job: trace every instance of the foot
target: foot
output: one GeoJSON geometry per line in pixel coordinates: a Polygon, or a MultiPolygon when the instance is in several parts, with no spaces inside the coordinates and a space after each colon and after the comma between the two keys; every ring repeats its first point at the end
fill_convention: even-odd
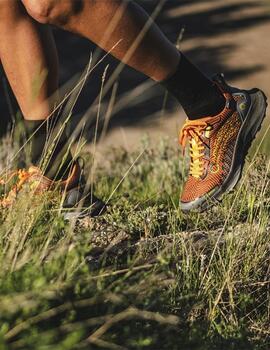
{"type": "Polygon", "coordinates": [[[63,209],[64,217],[68,219],[76,217],[77,218],[88,216],[97,216],[103,213],[105,209],[105,204],[87,190],[82,170],[78,162],[76,162],[73,167],[71,173],[67,179],[60,181],[54,181],[44,176],[38,167],[32,166],[27,170],[19,170],[14,172],[6,179],[0,180],[0,183],[5,184],[16,177],[15,185],[12,188],[0,201],[0,207],[5,208],[12,206],[20,192],[23,188],[27,188],[33,191],[34,194],[40,194],[45,192],[54,190],[62,192],[64,195],[63,209]]]}
{"type": "Polygon", "coordinates": [[[223,111],[218,115],[214,117],[207,117],[196,120],[187,120],[180,133],[180,144],[184,147],[189,140],[190,158],[190,166],[189,175],[183,190],[180,203],[181,209],[186,212],[196,209],[204,210],[216,203],[220,199],[224,193],[233,189],[240,179],[246,156],[251,144],[260,128],[266,112],[267,105],[265,96],[263,92],[257,89],[247,91],[238,89],[231,87],[226,84],[222,75],[218,75],[213,79],[222,92],[226,100],[226,105],[223,111]]]}

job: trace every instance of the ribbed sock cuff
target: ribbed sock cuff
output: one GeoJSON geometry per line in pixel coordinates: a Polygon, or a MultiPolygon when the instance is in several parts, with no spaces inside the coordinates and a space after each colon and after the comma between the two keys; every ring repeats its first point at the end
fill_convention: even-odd
{"type": "Polygon", "coordinates": [[[224,96],[214,83],[209,79],[194,65],[182,54],[181,55],[180,61],[176,72],[170,77],[161,83],[180,103],[182,106],[189,119],[199,119],[208,116],[214,116],[220,113],[223,109],[226,102],[224,96]]]}

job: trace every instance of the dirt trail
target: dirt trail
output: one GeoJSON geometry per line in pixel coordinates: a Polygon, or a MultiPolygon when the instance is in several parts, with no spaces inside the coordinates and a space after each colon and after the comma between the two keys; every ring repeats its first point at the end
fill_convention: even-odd
{"type": "MultiPolygon", "coordinates": [[[[172,42],[176,42],[181,29],[185,26],[185,32],[179,48],[206,73],[210,75],[223,71],[230,83],[244,88],[258,87],[263,89],[270,96],[270,85],[269,81],[270,71],[270,0],[168,0],[157,19],[158,24],[172,42]]],[[[106,136],[98,145],[97,152],[102,155],[106,154],[107,148],[113,146],[122,146],[128,149],[136,147],[141,141],[143,135],[148,134],[149,138],[155,142],[159,139],[166,136],[177,146],[178,132],[185,118],[184,114],[175,101],[170,97],[164,105],[164,90],[156,85],[149,87],[150,81],[140,74],[129,68],[125,68],[118,78],[118,87],[116,97],[117,108],[114,108],[114,114],[108,126],[108,132],[106,136]],[[126,93],[128,97],[123,98],[126,93]]],[[[96,46],[84,39],[63,31],[54,30],[60,61],[60,83],[68,87],[67,92],[73,85],[69,81],[77,82],[83,70],[89,61],[90,53],[96,51],[96,46]]],[[[102,74],[108,64],[107,78],[111,77],[119,62],[108,56],[92,73],[75,107],[72,123],[76,126],[80,118],[84,115],[88,124],[85,135],[88,140],[92,140],[96,114],[93,110],[93,102],[99,94],[102,74]]],[[[9,106],[13,105],[6,97],[5,80],[3,78],[0,88],[0,133],[3,133],[10,117],[9,106]]],[[[137,0],[150,15],[158,3],[158,0],[137,0]]],[[[110,96],[110,90],[103,100],[108,103],[110,96]]],[[[105,114],[107,110],[101,110],[101,119],[105,114]]],[[[14,115],[17,107],[13,107],[14,115]]]]}
{"type": "MultiPolygon", "coordinates": [[[[171,40],[175,39],[182,25],[185,25],[185,32],[181,47],[184,52],[209,74],[221,71],[225,73],[231,84],[245,88],[258,87],[264,90],[266,95],[270,95],[270,1],[242,0],[230,0],[225,2],[221,0],[213,1],[185,1],[186,5],[177,5],[176,1],[169,1],[169,8],[165,8],[160,17],[158,23],[171,40]]],[[[162,137],[168,136],[174,143],[177,139],[178,131],[185,117],[184,113],[172,101],[174,110],[165,112],[161,118],[159,114],[134,125],[120,125],[111,129],[104,141],[99,144],[98,150],[103,154],[108,146],[122,146],[128,149],[135,147],[140,143],[143,134],[148,134],[149,138],[154,141],[162,137]]],[[[136,108],[133,115],[127,112],[129,120],[136,119],[136,108]]],[[[141,110],[147,114],[147,102],[145,102],[145,111],[141,110]]],[[[159,99],[160,107],[162,103],[161,95],[159,99]]],[[[156,92],[160,94],[160,89],[156,92]]]]}

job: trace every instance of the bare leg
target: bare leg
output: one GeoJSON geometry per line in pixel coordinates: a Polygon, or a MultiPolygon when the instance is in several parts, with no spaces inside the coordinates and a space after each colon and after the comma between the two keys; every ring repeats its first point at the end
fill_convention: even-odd
{"type": "MultiPolygon", "coordinates": [[[[25,119],[24,124],[27,137],[31,138],[27,148],[27,154],[31,163],[37,166],[41,165],[44,148],[49,135],[48,131],[55,122],[55,118],[49,120],[53,122],[43,123],[52,112],[56,101],[56,93],[58,86],[58,58],[54,41],[50,28],[35,21],[29,16],[21,2],[16,0],[8,1],[0,1],[0,31],[1,35],[0,46],[0,57],[7,76],[25,119]]],[[[72,162],[72,157],[69,151],[67,135],[64,131],[61,136],[54,140],[52,132],[50,144],[56,142],[55,150],[52,152],[50,160],[43,166],[45,175],[51,178],[62,175],[68,171],[68,165],[72,162]],[[60,168],[64,158],[66,163],[60,168]]]]}
{"type": "Polygon", "coordinates": [[[91,40],[106,51],[109,51],[117,43],[119,44],[113,49],[112,53],[115,57],[139,71],[157,81],[164,80],[174,72],[179,62],[179,53],[172,43],[170,43],[141,7],[130,1],[116,0],[79,0],[75,1],[71,0],[22,0],[29,14],[38,21],[42,23],[48,23],[56,25],[64,29],[81,35],[91,40]],[[143,28],[149,24],[148,29],[140,40],[140,34],[143,28]],[[136,47],[133,50],[134,42],[136,47]]]}
{"type": "Polygon", "coordinates": [[[56,50],[50,29],[36,22],[29,16],[20,2],[15,0],[12,1],[4,0],[0,2],[0,31],[1,35],[0,46],[0,57],[5,71],[11,86],[19,104],[25,119],[32,120],[41,120],[46,118],[51,113],[54,101],[48,98],[57,90],[58,84],[58,63],[56,50]]]}

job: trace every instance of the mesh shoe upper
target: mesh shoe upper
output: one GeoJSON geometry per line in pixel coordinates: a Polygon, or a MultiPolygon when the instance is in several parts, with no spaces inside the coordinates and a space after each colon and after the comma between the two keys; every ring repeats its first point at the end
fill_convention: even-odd
{"type": "Polygon", "coordinates": [[[39,168],[33,166],[26,170],[17,170],[0,179],[0,184],[4,185],[14,179],[16,180],[10,191],[0,200],[0,207],[5,208],[12,206],[16,199],[19,193],[23,188],[27,188],[35,194],[40,194],[52,190],[59,190],[60,192],[64,192],[64,196],[63,209],[65,209],[64,216],[67,219],[73,219],[88,216],[92,217],[100,215],[106,211],[106,206],[104,202],[93,195],[92,191],[88,191],[83,174],[83,170],[77,161],[72,168],[70,173],[67,179],[60,181],[54,181],[44,176],[39,168]]]}
{"type": "Polygon", "coordinates": [[[75,163],[67,179],[60,181],[54,181],[44,176],[39,168],[32,165],[28,170],[20,169],[11,173],[6,179],[1,179],[0,182],[2,185],[10,181],[16,176],[16,181],[14,185],[8,193],[1,199],[0,204],[3,207],[8,207],[12,205],[21,189],[27,186],[31,190],[36,194],[44,192],[49,190],[53,190],[57,189],[67,191],[77,186],[79,183],[81,175],[81,170],[79,164],[75,163]]]}
{"type": "Polygon", "coordinates": [[[201,197],[211,193],[212,190],[221,185],[228,174],[230,170],[234,149],[238,134],[242,124],[243,117],[239,112],[237,106],[241,105],[246,107],[246,100],[244,94],[236,94],[225,91],[220,86],[226,99],[226,105],[223,111],[218,115],[214,117],[208,117],[192,121],[187,120],[180,133],[180,143],[184,148],[189,139],[190,159],[190,168],[189,175],[184,187],[181,198],[181,202],[186,203],[193,201],[201,197]]]}

